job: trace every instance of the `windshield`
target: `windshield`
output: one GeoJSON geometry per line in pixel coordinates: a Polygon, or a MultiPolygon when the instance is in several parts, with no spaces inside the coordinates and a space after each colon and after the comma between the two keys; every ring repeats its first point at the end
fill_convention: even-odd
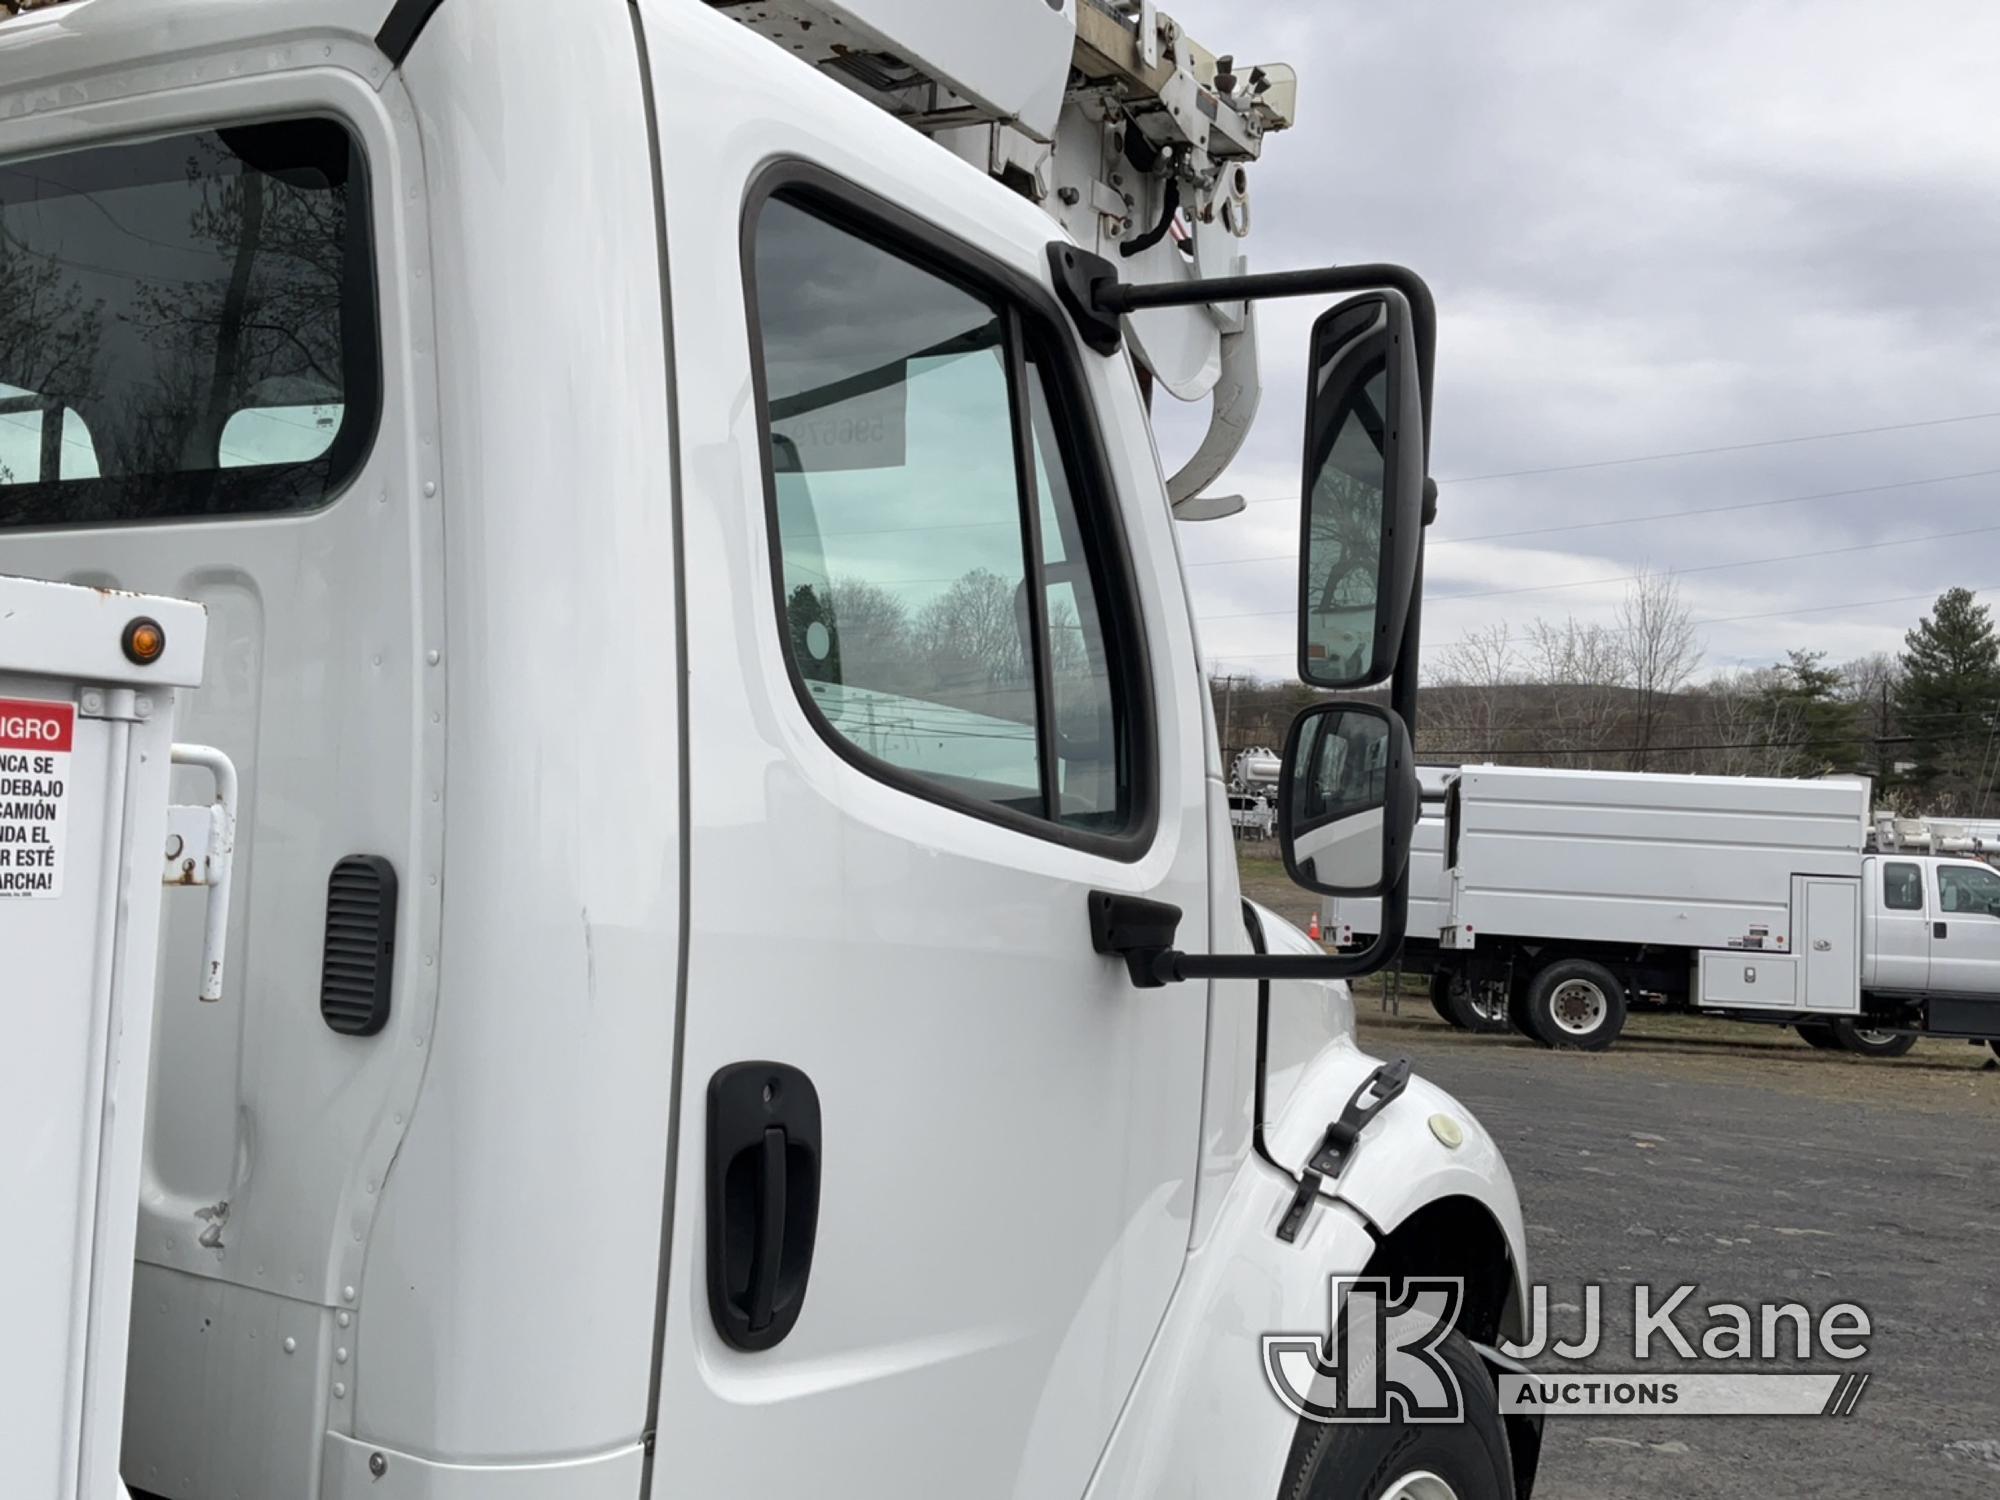
{"type": "Polygon", "coordinates": [[[0,164],[0,526],[56,526],[311,508],[330,499],[356,468],[372,433],[377,383],[373,300],[360,155],[344,128],[328,120],[304,120],[214,130],[0,164]]]}

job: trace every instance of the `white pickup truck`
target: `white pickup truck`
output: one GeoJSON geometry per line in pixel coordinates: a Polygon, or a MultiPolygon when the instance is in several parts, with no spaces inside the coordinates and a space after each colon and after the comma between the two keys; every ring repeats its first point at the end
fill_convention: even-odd
{"type": "MultiPolygon", "coordinates": [[[[1610,1046],[1634,1005],[1687,1008],[1744,1020],[1789,1023],[1811,1044],[1882,1056],[1902,1055],[1920,1034],[1976,1040],[2000,1037],[2000,873],[1969,858],[1866,853],[1871,815],[1866,781],[1707,777],[1469,765],[1442,778],[1414,835],[1404,964],[1431,975],[1433,1004],[1450,1023],[1472,1030],[1516,1029],[1548,1046],[1587,1049],[1610,1046]]],[[[1363,899],[1329,898],[1324,921],[1338,935],[1374,933],[1377,907],[1363,899]]]]}

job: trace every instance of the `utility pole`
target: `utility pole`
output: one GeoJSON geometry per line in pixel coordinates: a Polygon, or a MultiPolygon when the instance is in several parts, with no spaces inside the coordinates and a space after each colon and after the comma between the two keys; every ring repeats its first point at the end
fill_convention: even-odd
{"type": "Polygon", "coordinates": [[[1890,684],[1886,674],[1880,685],[1880,701],[1878,717],[1878,758],[1877,791],[1878,796],[1889,782],[1891,773],[1891,750],[1888,744],[1890,684]]]}
{"type": "Polygon", "coordinates": [[[1225,773],[1228,768],[1233,742],[1231,737],[1233,713],[1233,690],[1240,678],[1235,674],[1231,674],[1221,679],[1224,689],[1224,706],[1221,745],[1225,773]]]}

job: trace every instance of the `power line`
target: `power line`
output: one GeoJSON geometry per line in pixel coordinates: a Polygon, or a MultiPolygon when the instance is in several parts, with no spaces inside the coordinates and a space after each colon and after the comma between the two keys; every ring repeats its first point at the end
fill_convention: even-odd
{"type": "Polygon", "coordinates": [[[1466,484],[1498,479],[1586,470],[1791,445],[1850,437],[1957,424],[2000,417],[2000,410],[1951,417],[1856,428],[1828,432],[1567,464],[1543,466],[1438,479],[1439,484],[1466,484]]]}
{"type": "MultiPolygon", "coordinates": [[[[1420,749],[1416,753],[1425,756],[1539,756],[1661,754],[1677,752],[1703,752],[1741,750],[1796,750],[1801,748],[1801,741],[1790,740],[1696,744],[1655,743],[1647,746],[1508,748],[1504,747],[1420,749]]],[[[1914,742],[1914,736],[1841,737],[1843,743],[1876,746],[1914,742]]]]}
{"type": "Polygon", "coordinates": [[[1465,536],[1427,539],[1426,547],[1488,541],[1635,524],[1653,521],[1735,512],[1827,499],[1880,493],[1970,479],[2000,475],[2000,467],[1878,485],[1626,517],[1620,517],[1465,536]]]}
{"type": "MultiPolygon", "coordinates": [[[[1853,545],[1846,547],[1703,565],[1673,570],[1671,577],[1744,567],[1825,557],[2000,531],[2000,524],[1956,531],[1853,545]]],[[[1644,574],[1631,574],[1504,589],[1433,595],[1426,593],[1425,605],[1447,602],[1509,596],[1639,580],[1644,574]]],[[[1275,610],[1199,616],[1204,621],[1275,617],[1297,613],[1293,608],[1275,610]]]]}
{"type": "MultiPolygon", "coordinates": [[[[1630,525],[1654,521],[1751,510],[1819,500],[1873,494],[2000,475],[2000,467],[1868,486],[1626,517],[1615,517],[1498,532],[1426,539],[1426,548],[1630,525]]],[[[1298,554],[1295,549],[1286,552],[1228,559],[1205,560],[1188,563],[1188,567],[1208,567],[1240,564],[1296,561],[1298,554]]],[[[1293,497],[1267,497],[1271,500],[1281,500],[1293,497]]]]}
{"type": "MultiPolygon", "coordinates": [[[[1706,617],[1690,620],[1690,625],[1697,627],[1779,618],[1844,609],[1859,609],[1924,600],[1934,600],[1940,591],[1933,589],[1917,593],[1867,600],[1846,600],[1815,606],[1803,606],[1723,617],[1706,617]]],[[[1245,661],[1295,658],[1295,650],[1257,653],[1203,653],[1208,661],[1245,661]]],[[[1463,635],[1445,640],[1424,642],[1428,646],[1442,646],[1470,642],[1475,637],[1463,635]]],[[[1620,635],[1632,633],[1625,627],[1597,626],[1603,634],[1620,635]]],[[[2000,590],[2000,582],[1993,585],[1974,586],[1970,591],[1975,595],[2000,590]]],[[[1200,619],[1219,619],[1231,617],[1211,616],[1200,619]]]]}
{"type": "MultiPolygon", "coordinates": [[[[1672,577],[1744,567],[1827,557],[1995,532],[2000,530],[2000,524],[1981,527],[1852,545],[1843,547],[1710,564],[1672,570],[1672,577]]],[[[1614,583],[1638,581],[1643,575],[1631,574],[1516,588],[1427,596],[1426,603],[1497,597],[1614,583]]]]}
{"type": "MultiPolygon", "coordinates": [[[[1481,480],[1564,472],[1580,469],[1625,465],[1696,454],[1715,453],[1819,440],[1825,438],[1891,431],[2000,417],[2000,411],[1943,419],[1930,423],[1909,423],[1877,428],[1855,429],[1848,433],[1824,434],[1814,437],[1786,438],[1720,448],[1691,450],[1676,454],[1645,455],[1578,465],[1555,466],[1437,480],[1440,485],[1475,483],[1481,480]]],[[[1300,496],[1293,494],[1245,497],[1245,504],[1299,503],[1300,496]]],[[[1817,499],[1872,492],[1868,488],[1764,502],[1752,504],[1775,504],[1792,503],[1792,499],[1817,499]]],[[[1903,482],[1912,485],[1944,482],[1949,479],[1976,477],[2000,471],[1982,470],[1971,474],[1903,482]]],[[[1566,527],[1538,529],[1501,535],[1537,535],[1541,530],[1574,529],[1566,527]]],[[[1447,539],[1452,542],[1490,539],[1480,536],[1447,539]]],[[[1704,511],[1686,511],[1666,515],[1686,515],[1708,513],[1704,511]]],[[[1661,519],[1667,516],[1629,518],[1635,520],[1661,519]]],[[[1624,524],[1620,520],[1585,524],[1624,524]]],[[[1890,485],[1875,488],[1892,489],[1902,486],[1890,485]]],[[[1752,508],[1745,507],[1719,507],[1714,509],[1752,508]]],[[[1446,541],[1436,541],[1431,545],[1444,545],[1446,541]]]]}

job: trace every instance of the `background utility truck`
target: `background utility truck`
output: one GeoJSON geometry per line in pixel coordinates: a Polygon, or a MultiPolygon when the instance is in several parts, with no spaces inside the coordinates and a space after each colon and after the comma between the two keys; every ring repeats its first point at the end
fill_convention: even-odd
{"type": "MultiPolygon", "coordinates": [[[[2000,874],[1973,860],[1869,853],[1869,784],[1861,780],[1784,780],[1467,766],[1450,778],[1440,816],[1419,825],[1415,843],[1443,845],[1435,867],[1413,855],[1411,911],[1439,912],[1436,926],[1411,924],[1406,959],[1432,974],[1434,1002],[1448,1020],[1478,1030],[1512,1025],[1545,1045],[1599,1050],[1616,1039],[1631,1003],[1662,1003],[1747,1020],[1790,1022],[1811,1044],[1893,1057],[1909,1050],[1918,1033],[1979,1040],[2000,1035],[2000,874]]],[[[1329,902],[1330,919],[1360,925],[1370,913],[1329,902]]]]}
{"type": "MultiPolygon", "coordinates": [[[[241,802],[222,1001],[181,1004],[208,930],[194,909],[168,913],[136,1196],[121,1469],[133,1495],[171,1500],[620,1500],[665,1495],[1510,1497],[1531,1488],[1537,1428],[1496,1412],[1492,1349],[1522,1314],[1523,1218],[1499,1151],[1456,1101],[1357,1049],[1344,985],[1394,952],[1415,794],[1409,751],[1436,315],[1421,279],[1391,264],[1246,274],[1250,168],[1293,109],[1291,70],[1215,57],[1149,4],[628,0],[79,0],[0,21],[1,541],[9,569],[86,586],[182,594],[207,611],[205,671],[180,718],[238,766],[241,802]],[[1279,294],[1342,297],[1312,328],[1303,476],[1300,675],[1390,699],[1324,702],[1297,726],[1280,781],[1280,842],[1366,825],[1333,889],[1384,896],[1384,942],[1334,956],[1239,896],[1221,761],[1172,526],[1235,507],[1203,496],[1256,409],[1253,303],[1279,294]],[[1311,1371],[1279,1399],[1265,1337],[1326,1327],[1332,1274],[1463,1277],[1464,1307],[1444,1345],[1466,1420],[1322,1425],[1311,1371]],[[1211,395],[1211,435],[1185,470],[1160,474],[1146,401],[1211,395]]],[[[46,1441],[44,1404],[0,1402],[8,1495],[105,1499],[116,1487],[46,1441]]],[[[13,1133],[0,1188],[43,1226],[0,1251],[10,1296],[49,1254],[42,1136],[13,1133]]]]}

